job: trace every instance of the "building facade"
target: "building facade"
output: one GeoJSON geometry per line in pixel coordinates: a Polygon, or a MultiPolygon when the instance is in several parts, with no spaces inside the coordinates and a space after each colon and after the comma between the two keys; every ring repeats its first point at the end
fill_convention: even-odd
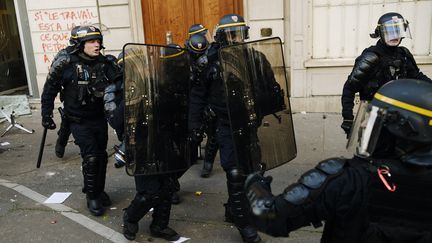
{"type": "MultiPolygon", "coordinates": [[[[254,40],[262,38],[279,36],[283,43],[293,111],[313,111],[340,112],[340,97],[343,85],[353,66],[355,57],[364,49],[377,41],[369,37],[369,33],[373,32],[378,19],[383,13],[393,11],[401,13],[410,23],[413,39],[406,39],[401,43],[413,52],[421,71],[432,77],[432,0],[266,0],[168,0],[164,1],[152,0],[82,0],[78,1],[62,0],[53,1],[47,0],[13,0],[17,25],[28,87],[28,93],[33,100],[37,100],[40,96],[50,63],[54,55],[67,45],[70,31],[75,25],[94,24],[100,26],[104,35],[105,54],[117,55],[125,43],[132,42],[161,44],[166,31],[173,31],[174,41],[183,45],[184,36],[178,33],[187,33],[187,26],[197,22],[203,23],[212,31],[219,17],[226,13],[234,12],[244,15],[250,30],[250,38],[254,40]]],[[[0,30],[0,41],[3,34],[0,30]]],[[[8,2],[12,0],[0,0],[8,2]]]]}

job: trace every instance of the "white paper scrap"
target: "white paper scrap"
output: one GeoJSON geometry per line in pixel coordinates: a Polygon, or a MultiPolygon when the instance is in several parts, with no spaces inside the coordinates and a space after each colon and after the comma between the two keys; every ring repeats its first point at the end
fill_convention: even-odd
{"type": "Polygon", "coordinates": [[[6,146],[11,144],[8,142],[3,142],[1,143],[0,144],[2,146],[6,146]]]}
{"type": "Polygon", "coordinates": [[[54,192],[49,198],[44,201],[44,203],[48,204],[57,203],[62,203],[73,193],[69,192],[54,192]]]}
{"type": "Polygon", "coordinates": [[[190,240],[190,238],[182,237],[180,237],[177,241],[173,241],[171,242],[178,243],[184,242],[190,240]]]}

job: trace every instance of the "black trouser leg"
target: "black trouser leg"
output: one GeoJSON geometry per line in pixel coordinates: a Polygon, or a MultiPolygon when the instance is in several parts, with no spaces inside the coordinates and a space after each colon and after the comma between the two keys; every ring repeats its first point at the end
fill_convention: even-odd
{"type": "Polygon", "coordinates": [[[261,240],[255,228],[252,227],[251,220],[249,204],[248,204],[244,190],[244,184],[246,177],[242,171],[238,169],[234,168],[227,172],[227,181],[228,193],[229,197],[228,202],[229,211],[231,212],[234,222],[240,233],[244,242],[260,242],[261,240]]]}

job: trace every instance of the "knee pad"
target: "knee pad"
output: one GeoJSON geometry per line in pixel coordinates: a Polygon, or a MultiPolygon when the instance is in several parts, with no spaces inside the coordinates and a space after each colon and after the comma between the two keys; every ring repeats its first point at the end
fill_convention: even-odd
{"type": "Polygon", "coordinates": [[[241,183],[245,181],[246,177],[243,171],[244,170],[242,170],[238,168],[232,168],[226,172],[227,179],[229,182],[236,183],[241,183]]]}

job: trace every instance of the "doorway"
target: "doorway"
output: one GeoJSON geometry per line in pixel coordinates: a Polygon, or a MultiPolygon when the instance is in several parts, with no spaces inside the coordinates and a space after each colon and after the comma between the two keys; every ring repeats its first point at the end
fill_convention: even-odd
{"type": "Polygon", "coordinates": [[[213,36],[213,29],[223,15],[232,13],[236,14],[243,15],[243,0],[166,0],[162,1],[158,0],[141,0],[145,39],[146,44],[166,44],[166,32],[171,30],[173,43],[183,46],[184,41],[188,38],[188,29],[193,24],[203,24],[213,36]]]}
{"type": "Polygon", "coordinates": [[[0,0],[0,95],[7,94],[28,94],[28,88],[25,67],[19,33],[14,4],[14,2],[9,0],[0,0]]]}

